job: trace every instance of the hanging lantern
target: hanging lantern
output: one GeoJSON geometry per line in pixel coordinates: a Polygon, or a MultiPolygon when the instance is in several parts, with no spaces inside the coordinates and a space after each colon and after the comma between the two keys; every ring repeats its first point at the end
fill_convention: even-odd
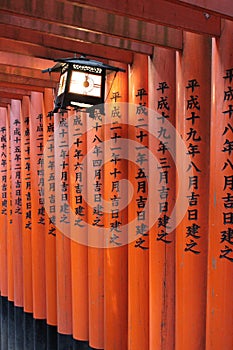
{"type": "Polygon", "coordinates": [[[125,70],[120,68],[114,67],[95,60],[90,60],[82,56],[79,58],[70,58],[57,60],[58,63],[53,67],[42,71],[43,72],[61,72],[57,95],[55,101],[54,113],[60,110],[66,110],[69,105],[80,109],[85,108],[89,108],[95,105],[102,104],[104,103],[105,95],[105,81],[106,71],[109,70],[117,72],[120,71],[124,72],[125,70]]]}

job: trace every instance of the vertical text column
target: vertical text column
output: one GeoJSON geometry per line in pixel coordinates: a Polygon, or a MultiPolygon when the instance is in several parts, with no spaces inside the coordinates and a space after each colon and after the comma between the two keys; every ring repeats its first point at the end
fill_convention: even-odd
{"type": "Polygon", "coordinates": [[[189,157],[188,165],[184,160],[179,148],[177,146],[177,163],[183,164],[183,172],[177,176],[177,193],[182,193],[183,199],[177,210],[177,219],[181,210],[185,207],[186,211],[183,219],[177,227],[176,255],[176,347],[181,350],[188,349],[205,349],[206,303],[207,257],[208,219],[208,202],[209,190],[208,186],[209,178],[209,140],[211,85],[211,40],[206,37],[188,33],[184,33],[184,50],[177,60],[177,130],[185,142],[187,156],[189,157]]]}
{"type": "Polygon", "coordinates": [[[46,293],[45,270],[45,220],[44,197],[44,157],[43,126],[43,97],[42,93],[36,92],[31,92],[31,102],[30,107],[31,111],[30,122],[30,158],[32,166],[31,167],[31,188],[32,210],[32,269],[33,301],[33,314],[35,318],[43,319],[46,318],[46,293]]]}
{"type": "Polygon", "coordinates": [[[233,336],[231,328],[233,321],[233,306],[232,301],[233,285],[233,281],[231,277],[233,272],[233,167],[232,155],[233,151],[233,79],[233,59],[232,44],[231,40],[233,33],[233,23],[229,21],[222,21],[222,33],[219,39],[213,39],[213,64],[212,69],[213,87],[211,135],[210,192],[209,225],[210,229],[209,240],[208,269],[208,286],[207,293],[208,297],[207,310],[207,335],[206,350],[216,350],[220,348],[225,349],[231,349],[233,345],[233,336]]]}
{"type": "Polygon", "coordinates": [[[1,280],[0,284],[1,296],[8,296],[8,289],[7,276],[8,272],[7,263],[7,207],[7,163],[8,159],[7,152],[7,144],[8,140],[7,139],[6,128],[7,108],[0,108],[0,152],[1,156],[0,167],[0,177],[1,181],[0,190],[0,223],[1,227],[0,238],[0,270],[1,280]]]}
{"type": "Polygon", "coordinates": [[[107,77],[107,84],[108,98],[105,107],[105,139],[104,158],[105,162],[104,169],[104,229],[106,233],[106,247],[104,253],[104,293],[105,297],[104,308],[105,339],[104,348],[107,350],[127,349],[127,340],[128,317],[127,313],[128,303],[128,234],[127,230],[128,216],[127,204],[128,196],[127,186],[128,166],[128,144],[127,135],[128,127],[127,122],[128,100],[128,82],[127,67],[121,64],[121,68],[125,68],[126,72],[111,73],[107,77]]]}
{"type": "Polygon", "coordinates": [[[45,257],[46,279],[46,305],[47,323],[50,325],[57,325],[57,289],[56,280],[57,282],[56,273],[56,227],[55,198],[56,194],[55,189],[55,170],[54,147],[54,115],[52,111],[53,107],[53,91],[50,89],[45,89],[44,94],[44,117],[43,121],[44,137],[44,171],[45,193],[44,203],[45,205],[45,257]]]}
{"type": "Polygon", "coordinates": [[[32,284],[32,251],[31,242],[32,220],[32,212],[31,208],[32,204],[31,197],[31,173],[30,150],[30,129],[29,125],[30,115],[30,110],[29,106],[30,102],[28,96],[24,96],[22,102],[22,108],[21,131],[21,152],[22,182],[21,186],[22,194],[22,224],[23,246],[23,283],[24,305],[24,312],[33,312],[32,284]]]}
{"type": "Polygon", "coordinates": [[[68,175],[69,163],[69,149],[68,126],[68,112],[63,113],[55,113],[54,118],[54,142],[55,170],[56,184],[55,188],[56,192],[56,199],[55,203],[56,207],[56,243],[57,265],[57,314],[58,332],[64,334],[72,334],[72,308],[71,285],[71,265],[70,242],[69,234],[70,232],[70,218],[69,195],[69,179],[68,175]]]}
{"type": "Polygon", "coordinates": [[[99,106],[95,106],[89,115],[88,113],[87,122],[87,155],[87,183],[88,189],[87,193],[88,207],[88,277],[89,299],[89,336],[90,346],[102,349],[104,346],[104,258],[103,241],[104,243],[103,230],[104,221],[103,212],[103,198],[104,178],[103,167],[104,159],[103,152],[104,134],[103,119],[104,117],[99,106]]]}
{"type": "Polygon", "coordinates": [[[71,213],[70,218],[71,228],[70,232],[71,242],[71,261],[72,283],[72,294],[73,338],[80,340],[88,340],[89,327],[88,316],[88,306],[89,302],[88,297],[88,239],[87,216],[87,168],[83,161],[86,156],[87,146],[87,135],[86,130],[87,120],[87,114],[84,112],[78,111],[74,111],[69,119],[69,168],[70,190],[70,199],[71,213]]]}
{"type": "Polygon", "coordinates": [[[149,180],[150,190],[154,189],[150,203],[150,275],[150,349],[165,349],[169,350],[174,348],[175,336],[174,328],[175,316],[175,230],[174,217],[176,186],[175,151],[175,95],[176,83],[175,79],[176,67],[176,60],[175,51],[169,50],[162,48],[154,48],[154,58],[150,65],[149,79],[149,112],[150,117],[149,124],[150,128],[149,141],[149,149],[156,161],[149,163],[149,172],[151,176],[149,180]]]}
{"type": "Polygon", "coordinates": [[[14,253],[13,257],[14,275],[14,304],[17,306],[23,306],[23,261],[22,238],[22,203],[21,180],[21,100],[12,100],[10,114],[10,122],[11,144],[11,159],[12,201],[12,219],[13,241],[13,249],[14,253]]]}
{"type": "Polygon", "coordinates": [[[128,177],[132,187],[132,199],[128,209],[129,233],[128,262],[128,296],[129,300],[128,309],[128,347],[133,350],[142,349],[149,350],[149,241],[148,234],[149,212],[146,208],[148,197],[148,62],[147,57],[140,55],[134,55],[134,64],[130,67],[129,76],[130,77],[129,84],[129,131],[128,136],[130,139],[129,149],[130,161],[128,169],[128,177]]]}

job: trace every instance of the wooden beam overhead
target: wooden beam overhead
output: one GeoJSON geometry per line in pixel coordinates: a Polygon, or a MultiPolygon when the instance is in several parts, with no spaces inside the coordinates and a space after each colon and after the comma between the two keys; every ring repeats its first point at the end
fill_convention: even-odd
{"type": "Polygon", "coordinates": [[[5,92],[10,94],[13,93],[21,95],[25,95],[29,96],[31,95],[30,91],[29,91],[25,89],[16,88],[10,87],[6,87],[0,86],[0,93],[4,93],[5,92]]]}
{"type": "Polygon", "coordinates": [[[24,95],[25,96],[30,96],[30,92],[27,90],[19,89],[15,89],[7,87],[0,87],[0,97],[12,99],[22,99],[24,95]]]}
{"type": "Polygon", "coordinates": [[[44,88],[57,88],[59,74],[43,74],[41,70],[50,67],[54,64],[53,59],[84,54],[91,58],[101,59],[102,61],[109,60],[126,64],[132,63],[134,52],[152,56],[154,45],[180,50],[183,46],[183,30],[214,36],[220,36],[221,17],[233,19],[233,13],[232,0],[162,0],[151,1],[145,0],[129,0],[125,2],[102,0],[44,0],[28,2],[28,0],[0,0],[0,100],[7,104],[6,99],[21,99],[26,95],[30,95],[30,90],[44,92],[44,88]]]}
{"type": "Polygon", "coordinates": [[[2,107],[2,104],[6,106],[7,108],[7,105],[11,104],[11,99],[2,97],[0,99],[0,104],[2,107]]]}
{"type": "Polygon", "coordinates": [[[52,60],[41,59],[39,58],[19,54],[15,53],[11,53],[4,51],[0,51],[1,63],[2,64],[21,67],[36,69],[42,70],[47,68],[54,64],[54,61],[52,60]]]}
{"type": "Polygon", "coordinates": [[[4,98],[13,99],[22,100],[24,95],[13,93],[5,93],[0,91],[0,98],[4,98]]]}
{"type": "Polygon", "coordinates": [[[25,85],[27,85],[31,87],[30,90],[35,91],[39,91],[35,88],[37,87],[46,88],[56,88],[57,86],[57,84],[53,81],[31,78],[31,77],[20,75],[12,75],[8,73],[0,73],[0,81],[5,83],[5,86],[11,87],[13,83],[14,84],[21,85],[22,87],[25,85]]]}
{"type": "MultiPolygon", "coordinates": [[[[97,57],[108,59],[125,63],[132,63],[133,59],[133,53],[127,50],[120,49],[112,47],[111,48],[103,46],[104,45],[86,43],[74,40],[66,39],[53,35],[49,36],[43,33],[34,30],[29,30],[19,27],[14,27],[10,25],[0,24],[0,36],[3,38],[14,40],[19,42],[28,44],[29,43],[39,46],[45,49],[47,48],[56,49],[60,47],[65,51],[69,51],[71,56],[75,54],[86,54],[97,57]]],[[[59,57],[64,57],[63,55],[59,57]]]]}
{"type": "Polygon", "coordinates": [[[0,107],[3,108],[7,108],[8,106],[8,104],[1,101],[1,98],[0,100],[0,107]]]}
{"type": "Polygon", "coordinates": [[[59,80],[59,73],[55,73],[51,75],[43,73],[40,69],[34,69],[22,67],[13,66],[5,64],[0,63],[0,73],[5,74],[7,74],[13,76],[22,76],[26,78],[31,78],[35,80],[37,79],[40,80],[44,81],[45,84],[48,83],[56,84],[59,80]]]}
{"type": "Polygon", "coordinates": [[[28,91],[29,94],[32,91],[44,92],[44,88],[43,86],[33,85],[35,86],[30,85],[17,83],[11,80],[12,81],[1,81],[0,79],[0,88],[5,88],[5,89],[9,88],[14,90],[15,89],[22,89],[28,91]]]}
{"type": "Polygon", "coordinates": [[[232,0],[166,0],[166,1],[175,3],[181,5],[186,5],[195,9],[206,12],[210,14],[215,14],[227,19],[233,19],[233,4],[232,0]]]}
{"type": "MultiPolygon", "coordinates": [[[[149,1],[147,0],[129,0],[125,1],[113,0],[69,0],[70,3],[76,4],[76,5],[98,10],[106,11],[111,14],[115,14],[148,22],[161,24],[167,26],[185,30],[202,34],[207,34],[213,36],[220,36],[220,19],[216,16],[211,16],[210,18],[206,18],[203,12],[194,8],[189,8],[180,3],[171,3],[164,0],[149,1]]],[[[220,5],[222,1],[214,0],[214,2],[219,1],[220,5]]],[[[65,0],[59,0],[62,2],[65,0]]]]}
{"type": "MultiPolygon", "coordinates": [[[[54,23],[48,23],[38,20],[33,20],[29,18],[23,18],[18,16],[1,13],[0,19],[0,23],[19,27],[30,30],[35,30],[41,33],[46,33],[46,35],[55,35],[62,38],[73,39],[88,43],[99,44],[106,46],[114,47],[120,49],[130,50],[131,51],[148,55],[152,55],[154,42],[149,44],[144,43],[139,41],[135,41],[118,37],[114,37],[94,32],[90,32],[56,24],[54,23]]],[[[180,47],[177,47],[178,50],[180,47]]]]}
{"type": "MultiPolygon", "coordinates": [[[[31,18],[32,19],[42,20],[51,24],[55,23],[79,29],[92,31],[118,37],[125,38],[152,44],[179,49],[182,49],[182,31],[173,28],[169,28],[165,26],[148,23],[129,18],[106,12],[76,6],[70,3],[65,3],[53,0],[50,1],[42,0],[28,4],[28,0],[17,0],[17,2],[12,0],[7,0],[0,3],[0,10],[13,14],[31,18]]],[[[135,8],[137,12],[136,5],[135,8]]]]}
{"type": "Polygon", "coordinates": [[[0,49],[1,51],[5,51],[9,53],[14,53],[28,56],[33,57],[45,59],[58,59],[62,57],[69,57],[73,55],[74,53],[72,52],[59,49],[54,49],[28,43],[25,42],[23,43],[19,41],[10,39],[2,38],[0,38],[0,49]]]}

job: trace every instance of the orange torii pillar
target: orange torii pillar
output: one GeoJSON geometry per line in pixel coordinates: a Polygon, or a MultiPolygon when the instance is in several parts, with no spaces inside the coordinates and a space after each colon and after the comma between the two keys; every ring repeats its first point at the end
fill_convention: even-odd
{"type": "Polygon", "coordinates": [[[212,57],[213,55],[212,75],[213,87],[211,135],[210,185],[209,214],[209,245],[208,264],[207,317],[206,350],[233,349],[233,334],[232,330],[233,318],[233,305],[232,301],[233,287],[233,194],[233,161],[232,157],[233,149],[233,67],[233,52],[232,47],[233,23],[226,20],[222,22],[221,38],[213,40],[212,57]]]}
{"type": "MultiPolygon", "coordinates": [[[[127,206],[125,202],[127,199],[127,181],[121,181],[127,178],[128,171],[127,150],[127,134],[128,128],[127,123],[128,77],[127,66],[117,64],[118,67],[124,68],[126,72],[111,73],[107,77],[107,90],[108,98],[105,105],[105,145],[104,154],[105,158],[104,173],[104,199],[107,203],[104,206],[104,229],[107,233],[107,238],[104,253],[104,322],[105,334],[104,349],[109,350],[127,350],[128,332],[127,334],[128,324],[127,326],[128,318],[127,312],[128,306],[128,262],[127,215],[127,206]]],[[[116,62],[109,62],[110,65],[116,66],[116,62]]]]}
{"type": "Polygon", "coordinates": [[[55,171],[54,148],[54,114],[52,113],[53,107],[53,93],[52,89],[46,88],[44,92],[44,117],[43,121],[44,139],[44,176],[45,196],[44,200],[45,208],[45,252],[46,298],[46,305],[47,323],[54,326],[57,325],[57,299],[56,276],[56,236],[55,215],[55,171]]]}
{"type": "Polygon", "coordinates": [[[69,126],[69,177],[70,187],[69,191],[70,195],[70,206],[71,210],[70,219],[71,256],[72,290],[72,312],[73,334],[74,339],[85,341],[87,341],[89,337],[88,304],[89,304],[88,295],[88,245],[87,211],[87,169],[83,162],[86,155],[87,143],[86,124],[87,114],[80,111],[74,111],[68,120],[69,126]]]}
{"type": "Polygon", "coordinates": [[[68,118],[68,112],[64,113],[54,113],[54,148],[55,170],[55,182],[56,198],[55,202],[56,210],[56,238],[57,286],[57,318],[58,332],[62,334],[72,334],[72,306],[71,283],[71,261],[70,240],[69,236],[70,232],[70,217],[69,194],[69,178],[68,174],[69,170],[69,160],[68,153],[69,155],[68,118]]]}
{"type": "Polygon", "coordinates": [[[22,228],[23,250],[23,287],[24,307],[24,311],[32,313],[33,311],[32,281],[32,257],[31,234],[32,229],[31,214],[32,214],[31,207],[32,203],[31,198],[31,173],[30,150],[30,129],[29,125],[30,115],[30,103],[29,96],[24,96],[22,100],[22,108],[21,131],[21,171],[22,181],[21,185],[22,197],[22,228]]]}
{"type": "Polygon", "coordinates": [[[130,124],[128,132],[128,137],[132,144],[127,151],[130,158],[128,169],[128,179],[132,186],[133,192],[131,201],[128,205],[128,232],[129,236],[128,257],[128,348],[132,350],[142,349],[149,350],[149,244],[148,229],[149,219],[148,202],[148,186],[147,182],[148,176],[148,120],[148,59],[145,55],[134,54],[134,63],[130,66],[129,75],[129,108],[128,123],[130,124]]]}
{"type": "Polygon", "coordinates": [[[13,244],[13,258],[14,280],[14,302],[15,306],[23,306],[23,261],[22,238],[22,206],[21,177],[21,100],[11,100],[10,119],[10,132],[11,154],[11,164],[12,198],[12,222],[13,244]]]}
{"type": "Polygon", "coordinates": [[[9,104],[7,109],[6,132],[6,136],[8,141],[7,144],[7,255],[8,277],[8,300],[10,301],[14,301],[14,283],[13,260],[13,243],[12,220],[12,200],[11,177],[11,156],[10,133],[10,106],[9,104]]]}
{"type": "Polygon", "coordinates": [[[30,119],[30,160],[32,165],[31,170],[31,179],[32,221],[32,275],[33,301],[33,314],[36,319],[46,319],[46,294],[45,271],[45,221],[44,198],[44,173],[43,175],[44,168],[43,161],[44,163],[43,122],[43,94],[39,92],[31,92],[30,108],[31,112],[30,119]]]}
{"type": "Polygon", "coordinates": [[[175,150],[175,96],[176,82],[175,78],[176,70],[176,56],[175,51],[169,50],[162,48],[154,48],[154,56],[149,66],[149,113],[150,117],[149,124],[149,149],[153,156],[157,162],[150,162],[149,167],[149,179],[150,189],[153,193],[149,201],[151,210],[150,219],[150,248],[149,252],[150,258],[149,270],[150,280],[150,350],[159,349],[169,350],[174,348],[175,335],[175,236],[174,213],[176,185],[176,172],[174,160],[175,150]]]}
{"type": "Polygon", "coordinates": [[[1,156],[0,167],[0,178],[1,182],[0,189],[0,225],[1,229],[0,234],[0,286],[1,296],[7,297],[8,293],[8,287],[7,276],[8,272],[7,263],[7,207],[7,163],[8,159],[7,152],[7,142],[8,144],[6,129],[7,109],[1,107],[0,110],[0,152],[1,156]]]}
{"type": "Polygon", "coordinates": [[[190,33],[184,33],[184,48],[182,53],[177,53],[177,130],[180,134],[186,146],[187,161],[182,155],[178,146],[177,149],[177,164],[183,164],[183,171],[177,177],[177,193],[183,193],[183,199],[177,207],[177,221],[181,210],[186,209],[184,217],[181,223],[177,222],[176,241],[176,348],[180,350],[193,350],[205,348],[206,306],[207,262],[208,220],[209,168],[209,141],[211,86],[211,38],[190,33]]]}
{"type": "Polygon", "coordinates": [[[88,215],[88,287],[89,309],[89,342],[90,346],[99,349],[104,349],[104,250],[103,245],[104,239],[102,231],[104,223],[103,213],[104,173],[103,166],[104,158],[103,154],[104,130],[103,121],[104,117],[97,105],[91,115],[87,114],[87,159],[85,163],[87,167],[87,187],[88,215]]]}

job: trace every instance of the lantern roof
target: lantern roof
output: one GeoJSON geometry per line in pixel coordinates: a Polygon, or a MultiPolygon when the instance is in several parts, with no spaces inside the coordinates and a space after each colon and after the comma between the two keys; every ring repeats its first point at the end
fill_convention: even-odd
{"type": "Polygon", "coordinates": [[[94,67],[98,67],[106,70],[110,70],[118,72],[118,71],[125,72],[125,69],[105,64],[105,63],[99,61],[88,59],[84,56],[80,56],[79,58],[62,58],[54,60],[54,62],[58,62],[53,66],[54,67],[48,68],[42,71],[43,73],[48,72],[60,72],[62,68],[65,64],[73,64],[86,65],[94,67]]]}

